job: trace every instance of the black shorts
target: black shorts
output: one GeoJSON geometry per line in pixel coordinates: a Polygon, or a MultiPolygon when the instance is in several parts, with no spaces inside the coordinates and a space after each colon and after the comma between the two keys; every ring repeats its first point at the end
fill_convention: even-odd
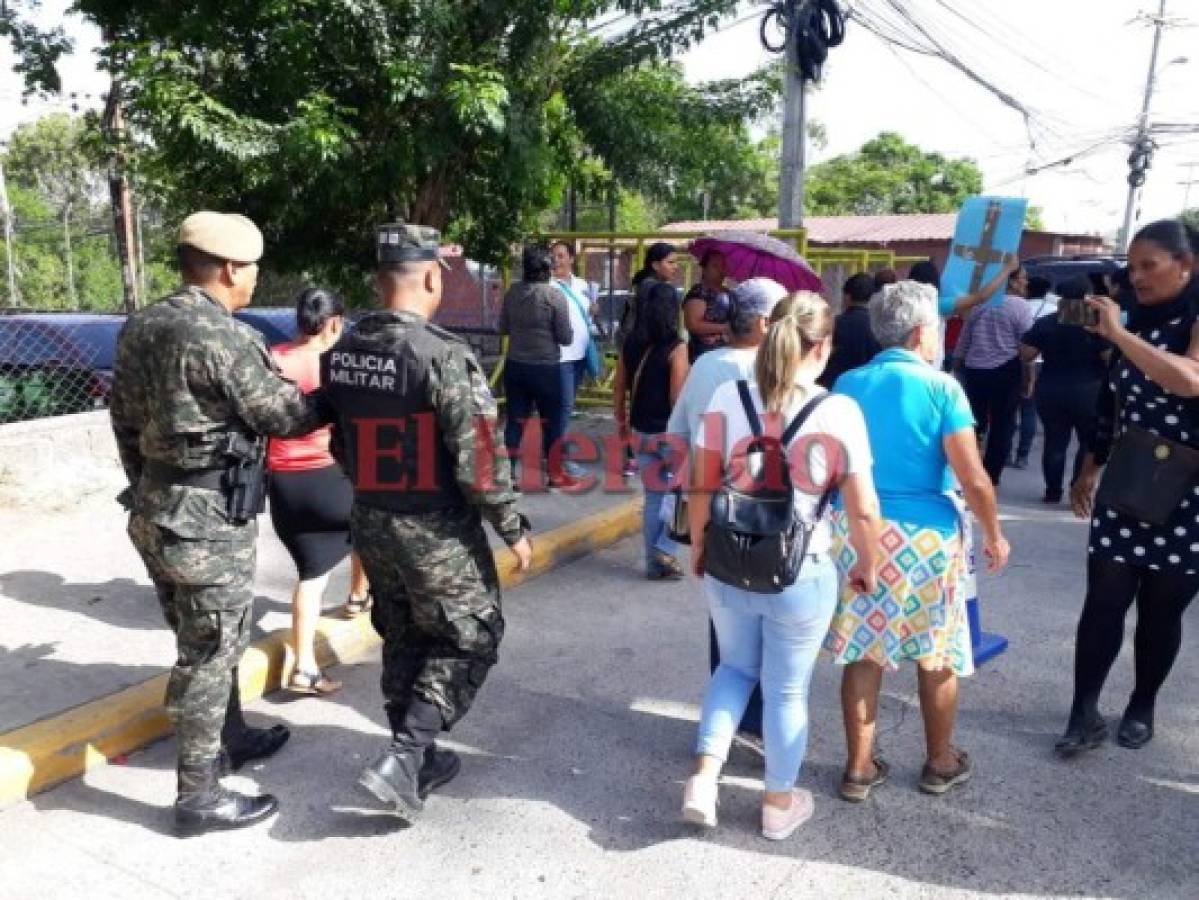
{"type": "Polygon", "coordinates": [[[353,497],[352,485],[337,464],[321,468],[294,472],[271,472],[269,491],[271,520],[277,534],[295,562],[301,580],[307,580],[324,575],[345,558],[350,550],[349,524],[353,497]]]}

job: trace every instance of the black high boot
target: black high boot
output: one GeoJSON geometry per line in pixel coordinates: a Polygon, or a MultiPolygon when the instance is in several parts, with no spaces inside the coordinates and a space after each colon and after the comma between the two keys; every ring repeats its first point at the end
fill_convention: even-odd
{"type": "MultiPolygon", "coordinates": [[[[448,783],[456,777],[461,767],[461,760],[458,754],[451,750],[441,748],[434,742],[426,747],[421,767],[418,773],[418,796],[424,801],[433,790],[448,783]]],[[[394,740],[398,739],[404,730],[407,708],[399,703],[393,701],[386,704],[385,709],[392,732],[394,740]]]]}
{"type": "Polygon", "coordinates": [[[265,729],[250,727],[245,721],[241,706],[238,667],[232,669],[232,681],[225,720],[221,733],[222,751],[219,761],[221,775],[228,775],[254,760],[266,758],[277,752],[289,740],[290,732],[286,726],[277,724],[265,729]]]}
{"type": "Polygon", "coordinates": [[[461,769],[461,760],[458,754],[451,750],[441,748],[432,743],[425,751],[423,763],[418,775],[418,795],[424,801],[431,792],[453,780],[461,769]]]}
{"type": "Polygon", "coordinates": [[[399,726],[395,728],[395,720],[399,718],[399,710],[389,706],[389,716],[393,721],[393,741],[387,750],[361,773],[359,783],[380,801],[393,804],[399,814],[418,812],[423,809],[423,799],[420,792],[420,773],[425,764],[426,753],[443,727],[444,721],[438,708],[422,701],[414,701],[408,707],[399,726]]]}
{"type": "Polygon", "coordinates": [[[274,813],[278,807],[277,799],[272,795],[247,796],[226,789],[220,784],[218,772],[219,761],[214,759],[200,765],[180,765],[178,769],[178,795],[175,804],[175,816],[176,834],[180,837],[191,836],[209,831],[233,829],[248,826],[264,819],[274,813]]]}

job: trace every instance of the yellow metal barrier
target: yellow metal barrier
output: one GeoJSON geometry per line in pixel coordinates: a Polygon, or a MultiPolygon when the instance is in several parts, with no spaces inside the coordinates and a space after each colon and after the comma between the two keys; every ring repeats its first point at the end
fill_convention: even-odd
{"type": "MultiPolygon", "coordinates": [[[[584,270],[588,254],[632,251],[631,272],[640,269],[644,262],[647,245],[661,240],[685,248],[692,240],[708,235],[709,231],[695,230],[691,231],[669,231],[620,232],[602,231],[586,232],[552,231],[534,235],[535,239],[547,242],[564,241],[576,249],[575,271],[584,270]]],[[[897,257],[892,250],[873,250],[850,247],[831,247],[809,248],[806,229],[773,229],[769,234],[793,245],[818,274],[831,265],[842,267],[849,274],[914,262],[918,257],[897,257]]],[[[579,406],[606,406],[612,403],[612,383],[615,372],[616,351],[610,349],[605,352],[605,371],[598,381],[581,389],[578,398],[579,406]]],[[[509,342],[504,336],[501,346],[501,355],[489,379],[493,391],[500,386],[509,342]]],[[[679,261],[685,283],[691,283],[696,262],[688,255],[680,254],[679,261]]],[[[511,283],[512,275],[510,265],[500,265],[501,280],[505,292],[511,283]]]]}

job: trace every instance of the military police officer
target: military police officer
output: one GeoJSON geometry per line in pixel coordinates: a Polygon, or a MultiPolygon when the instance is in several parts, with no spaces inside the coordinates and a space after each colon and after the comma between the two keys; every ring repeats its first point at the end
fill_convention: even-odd
{"type": "Polygon", "coordinates": [[[233,318],[232,312],[250,304],[264,241],[257,227],[246,217],[199,211],[182,222],[178,238],[178,258],[184,287],[129,317],[118,343],[111,400],[112,425],[129,483],[130,535],[150,574],[166,620],[177,636],[178,656],[166,692],[166,706],[178,739],[178,794],[175,815],[179,834],[246,825],[270,815],[278,805],[271,795],[246,796],[223,789],[218,778],[250,760],[273,754],[288,738],[287,728],[251,729],[242,719],[236,669],[250,635],[257,513],[261,510],[262,436],[300,436],[322,423],[314,400],[276,373],[259,333],[233,318]]]}
{"type": "Polygon", "coordinates": [[[443,294],[437,230],[403,223],[383,226],[378,233],[376,286],[385,310],[366,316],[322,358],[322,383],[335,414],[333,448],[356,488],[350,529],[375,595],[376,625],[384,634],[382,688],[393,739],[387,750],[361,774],[360,784],[404,815],[420,810],[429,791],[455,777],[461,763],[455,754],[435,746],[435,737],[463,718],[495,661],[504,630],[498,574],[482,523],[485,517],[514,553],[519,569],[527,569],[532,558],[526,520],[519,515],[507,465],[495,466],[493,434],[496,406],[482,370],[464,341],[429,322],[443,294]]]}

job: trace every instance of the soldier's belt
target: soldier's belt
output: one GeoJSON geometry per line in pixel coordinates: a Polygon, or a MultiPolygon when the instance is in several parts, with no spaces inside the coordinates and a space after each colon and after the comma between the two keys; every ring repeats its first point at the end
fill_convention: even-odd
{"type": "Polygon", "coordinates": [[[153,480],[162,483],[220,491],[223,490],[223,480],[224,469],[185,469],[149,459],[143,469],[143,477],[149,477],[153,480]]]}

